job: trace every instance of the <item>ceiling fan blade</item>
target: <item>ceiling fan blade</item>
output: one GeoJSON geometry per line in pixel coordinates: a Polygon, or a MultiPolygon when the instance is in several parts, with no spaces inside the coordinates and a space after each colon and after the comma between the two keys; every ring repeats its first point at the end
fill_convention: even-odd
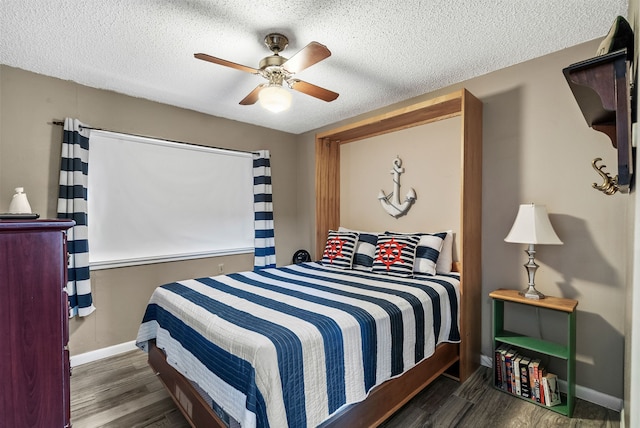
{"type": "Polygon", "coordinates": [[[257,74],[258,70],[254,68],[246,66],[229,61],[215,57],[202,53],[198,53],[194,54],[195,58],[232,68],[242,71],[250,73],[257,74]]]}
{"type": "Polygon", "coordinates": [[[331,53],[327,47],[317,42],[311,42],[301,50],[288,59],[282,66],[291,73],[297,73],[331,56],[331,53]]]}
{"type": "Polygon", "coordinates": [[[325,101],[330,102],[338,98],[339,94],[337,93],[312,84],[296,79],[291,79],[289,82],[290,87],[295,90],[306,94],[325,101]]]}
{"type": "Polygon", "coordinates": [[[262,84],[260,85],[259,85],[247,95],[244,99],[240,101],[239,105],[250,105],[255,104],[258,100],[258,96],[261,89],[266,85],[262,84]]]}

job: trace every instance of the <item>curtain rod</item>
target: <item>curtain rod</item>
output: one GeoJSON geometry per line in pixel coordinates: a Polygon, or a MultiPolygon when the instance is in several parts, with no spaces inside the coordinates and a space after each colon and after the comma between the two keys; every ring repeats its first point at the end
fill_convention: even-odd
{"type": "MultiPolygon", "coordinates": [[[[137,137],[148,138],[164,141],[170,142],[190,145],[207,148],[235,152],[255,154],[259,154],[259,152],[242,150],[211,146],[208,146],[201,144],[179,141],[151,136],[115,131],[99,128],[80,125],[80,127],[84,129],[102,131],[115,133],[137,137]]],[[[54,120],[50,123],[53,125],[60,126],[64,126],[64,121],[54,120]]]]}

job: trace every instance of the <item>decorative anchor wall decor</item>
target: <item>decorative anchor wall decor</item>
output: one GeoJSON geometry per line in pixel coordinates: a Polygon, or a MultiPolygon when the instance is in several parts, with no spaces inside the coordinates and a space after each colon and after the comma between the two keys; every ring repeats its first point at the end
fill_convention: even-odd
{"type": "Polygon", "coordinates": [[[404,168],[401,167],[402,163],[401,158],[397,157],[393,162],[393,168],[390,172],[393,176],[394,187],[393,192],[386,196],[383,190],[380,191],[378,197],[382,206],[387,212],[387,213],[396,218],[406,214],[412,204],[416,199],[416,194],[413,188],[408,192],[404,202],[400,203],[399,190],[400,192],[400,174],[404,172],[404,168]]]}

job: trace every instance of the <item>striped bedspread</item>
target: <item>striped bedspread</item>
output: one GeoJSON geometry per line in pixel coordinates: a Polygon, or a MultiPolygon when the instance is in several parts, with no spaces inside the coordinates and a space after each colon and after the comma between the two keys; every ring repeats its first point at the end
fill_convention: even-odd
{"type": "Polygon", "coordinates": [[[271,269],[175,282],[155,289],[138,332],[137,343],[144,350],[148,340],[156,338],[157,346],[165,351],[168,362],[186,377],[194,381],[221,407],[244,427],[315,427],[346,405],[364,400],[373,387],[401,374],[434,353],[436,344],[443,342],[459,342],[459,279],[457,275],[435,276],[423,279],[399,278],[359,271],[336,269],[313,262],[271,269]]]}

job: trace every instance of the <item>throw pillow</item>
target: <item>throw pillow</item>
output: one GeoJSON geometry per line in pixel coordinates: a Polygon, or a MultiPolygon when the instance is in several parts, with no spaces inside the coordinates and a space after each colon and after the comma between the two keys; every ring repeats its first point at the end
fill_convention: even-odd
{"type": "Polygon", "coordinates": [[[376,273],[392,275],[404,277],[411,277],[413,274],[416,250],[421,237],[414,235],[393,235],[385,234],[378,237],[372,271],[376,273]]]}
{"type": "Polygon", "coordinates": [[[330,230],[328,236],[323,254],[322,264],[342,269],[351,269],[357,240],[358,240],[358,233],[350,232],[341,232],[330,230]]]}

